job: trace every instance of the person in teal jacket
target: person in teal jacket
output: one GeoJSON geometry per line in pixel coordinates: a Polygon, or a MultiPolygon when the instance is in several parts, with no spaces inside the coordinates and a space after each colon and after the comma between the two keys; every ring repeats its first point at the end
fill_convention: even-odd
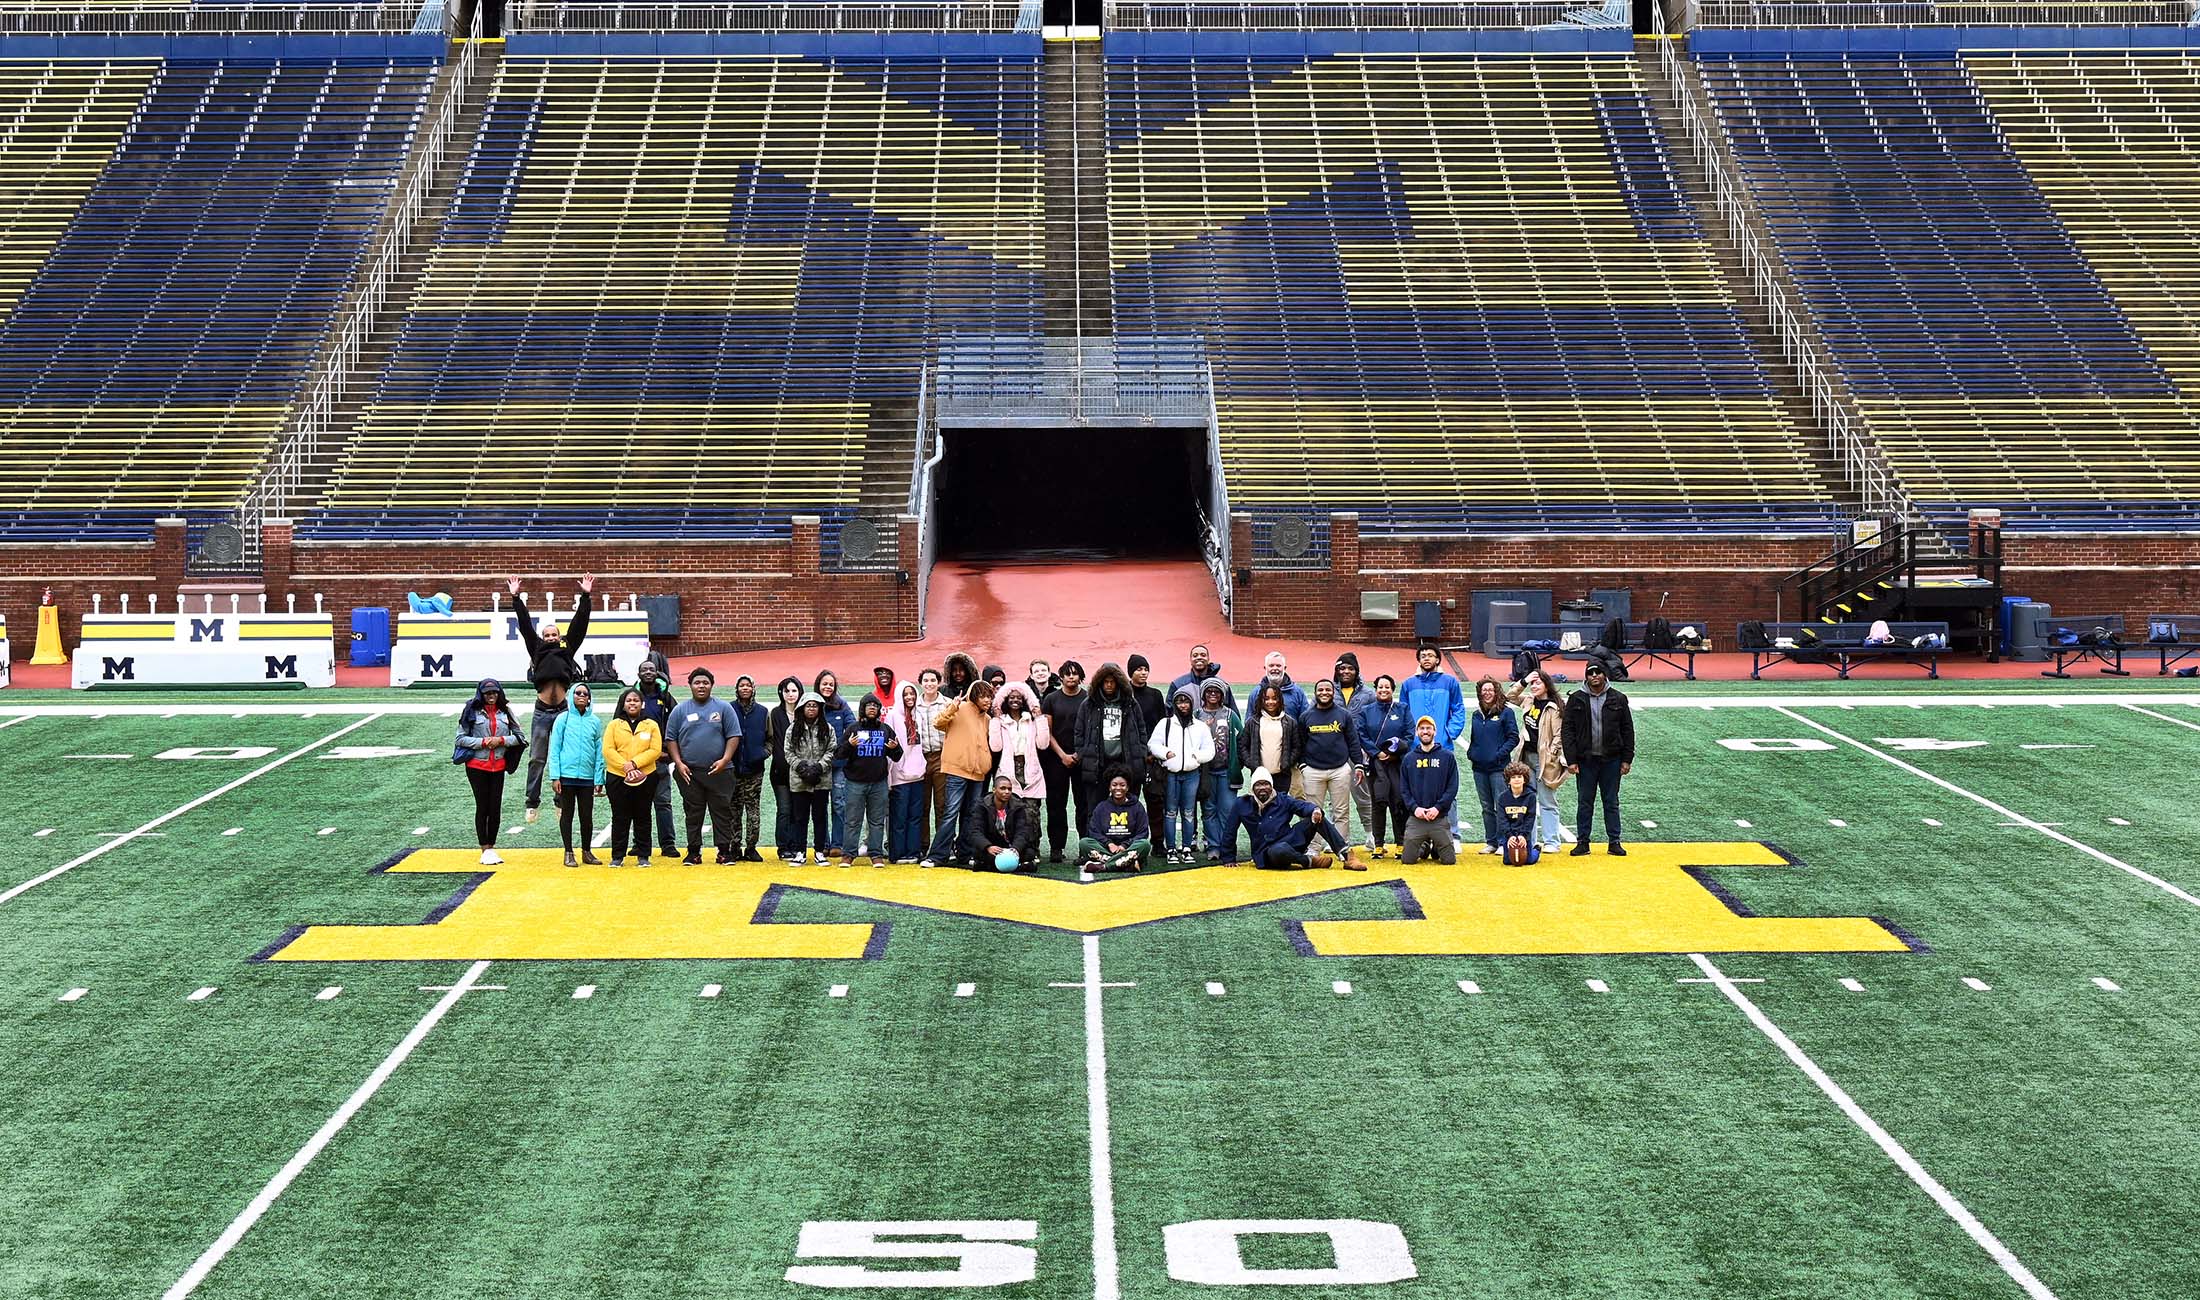
{"type": "Polygon", "coordinates": [[[1418,653],[1419,673],[1407,678],[1400,686],[1399,697],[1405,707],[1406,716],[1415,719],[1425,716],[1435,720],[1441,742],[1447,749],[1454,746],[1465,730],[1468,719],[1461,687],[1457,678],[1438,670],[1439,654],[1435,645],[1423,644],[1418,653]]]}
{"type": "Polygon", "coordinates": [[[578,809],[581,829],[579,862],[595,866],[602,862],[592,851],[594,800],[602,796],[605,770],[602,748],[605,726],[603,719],[591,711],[592,693],[585,684],[575,684],[568,695],[566,709],[553,724],[546,752],[546,776],[552,781],[566,866],[577,866],[573,833],[574,812],[578,809]]]}

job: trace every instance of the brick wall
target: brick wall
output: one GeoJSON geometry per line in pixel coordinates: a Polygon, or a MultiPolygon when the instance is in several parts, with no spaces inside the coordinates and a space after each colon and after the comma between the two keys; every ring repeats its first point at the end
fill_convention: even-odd
{"type": "MultiPolygon", "coordinates": [[[[316,593],[334,616],[338,655],[348,656],[351,609],[360,605],[403,609],[407,592],[449,592],[460,609],[488,609],[492,593],[503,601],[507,577],[518,576],[531,599],[549,587],[567,609],[582,573],[596,574],[598,599],[623,603],[629,595],[680,594],[682,635],[657,642],[670,655],[781,645],[912,639],[917,635],[915,570],[919,543],[914,519],[901,521],[897,565],[913,579],[902,583],[894,572],[834,573],[822,571],[818,521],[797,520],[791,540],[750,542],[641,541],[586,543],[483,542],[445,545],[414,543],[328,543],[296,540],[290,523],[270,520],[263,528],[263,583],[271,609],[282,609],[286,595],[295,595],[298,610],[311,610],[316,593]]],[[[73,647],[94,592],[115,612],[119,592],[130,592],[133,610],[156,592],[162,609],[173,609],[177,591],[187,587],[183,524],[177,521],[158,524],[153,543],[92,546],[0,546],[0,599],[17,659],[27,658],[33,645],[40,592],[50,586],[63,610],[64,642],[73,647]]]]}
{"type": "MultiPolygon", "coordinates": [[[[1491,588],[1550,589],[1558,601],[1587,596],[1592,588],[1632,588],[1636,618],[1647,617],[1662,593],[1671,592],[1666,608],[1683,618],[1704,620],[1719,646],[1727,647],[1739,620],[1772,617],[1775,588],[1782,577],[1828,554],[1834,541],[1824,537],[1527,535],[1362,540],[1355,515],[1332,514],[1329,565],[1315,570],[1250,569],[1251,523],[1244,514],[1231,517],[1232,553],[1237,559],[1232,622],[1241,635],[1404,644],[1412,639],[1412,602],[1418,599],[1453,600],[1443,614],[1444,639],[1455,644],[1470,641],[1471,592],[1491,588]],[[1362,621],[1359,611],[1361,590],[1398,591],[1402,618],[1397,623],[1362,621]]],[[[2048,602],[2061,612],[2121,612],[2134,627],[2152,612],[2200,613],[2200,534],[2004,534],[2005,590],[2048,602]]]]}

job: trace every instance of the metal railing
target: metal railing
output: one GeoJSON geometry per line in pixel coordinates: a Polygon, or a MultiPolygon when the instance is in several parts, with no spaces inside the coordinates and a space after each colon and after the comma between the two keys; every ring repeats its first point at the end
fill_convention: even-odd
{"type": "Polygon", "coordinates": [[[1518,29],[1564,25],[1585,25],[1584,17],[1604,11],[1604,4],[1579,0],[1520,0],[1516,3],[1463,0],[1394,0],[1390,2],[1289,3],[1276,0],[1108,0],[1104,7],[1105,28],[1120,31],[1249,31],[1518,29]]]}
{"type": "Polygon", "coordinates": [[[926,3],[845,3],[840,0],[788,0],[784,2],[618,3],[613,0],[515,0],[506,8],[505,32],[720,32],[724,33],[935,32],[1014,32],[1022,29],[1027,6],[1018,0],[932,0],[926,3]]]}
{"type": "MultiPolygon", "coordinates": [[[[1835,455],[1859,490],[1863,513],[1912,521],[1918,513],[1861,420],[1849,411],[1809,315],[1791,296],[1765,238],[1753,227],[1743,185],[1722,151],[1718,125],[1710,121],[1696,101],[1678,41],[1658,40],[1662,66],[1712,195],[1786,361],[1794,370],[1815,417],[1827,432],[1835,455]]],[[[1661,6],[1650,5],[1655,33],[1665,36],[1661,6]]]]}
{"type": "Polygon", "coordinates": [[[913,458],[912,478],[907,512],[919,521],[919,545],[915,582],[918,620],[917,635],[922,639],[928,610],[929,578],[937,557],[938,527],[934,505],[934,487],[937,468],[945,454],[944,442],[938,429],[932,402],[932,376],[929,367],[920,382],[918,409],[916,454],[913,458]]]}
{"type": "Polygon", "coordinates": [[[0,33],[37,34],[183,33],[204,34],[433,33],[449,29],[448,11],[437,1],[430,10],[417,0],[395,0],[391,3],[217,4],[120,4],[93,0],[75,4],[0,4],[0,33]],[[421,26],[425,8],[432,24],[440,17],[440,25],[421,26]]]}
{"type": "Polygon", "coordinates": [[[2076,3],[2066,0],[1917,0],[1907,3],[1872,3],[1859,0],[1688,0],[1688,27],[1739,28],[1968,26],[2136,26],[2200,24],[2200,2],[2190,0],[2132,0],[2108,3],[2076,3]]]}
{"type": "Polygon", "coordinates": [[[1218,414],[1210,392],[1206,450],[1210,480],[1210,502],[1200,512],[1203,554],[1215,582],[1225,624],[1230,623],[1234,600],[1234,565],[1229,527],[1231,515],[1226,474],[1220,446],[1218,414]]]}
{"type": "MultiPolygon", "coordinates": [[[[451,142],[476,62],[478,42],[461,42],[445,93],[432,112],[395,185],[388,217],[364,257],[356,288],[307,381],[302,398],[294,405],[286,434],[270,465],[240,503],[236,515],[246,537],[246,556],[259,557],[261,520],[284,517],[294,506],[310,466],[320,456],[376,318],[389,305],[391,289],[410,242],[414,226],[426,210],[428,196],[451,142]]],[[[481,7],[476,5],[469,35],[481,35],[481,7]]]]}

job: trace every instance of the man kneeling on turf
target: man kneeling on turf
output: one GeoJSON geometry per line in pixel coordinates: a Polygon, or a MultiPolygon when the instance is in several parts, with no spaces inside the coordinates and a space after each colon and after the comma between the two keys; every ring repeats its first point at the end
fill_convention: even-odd
{"type": "Polygon", "coordinates": [[[1517,866],[1539,862],[1541,848],[1537,835],[1538,809],[1537,795],[1530,782],[1530,770],[1524,763],[1514,762],[1503,772],[1504,782],[1496,803],[1500,840],[1506,864],[1517,866]]]}
{"type": "Polygon", "coordinates": [[[1415,729],[1416,745],[1400,759],[1398,780],[1402,802],[1410,812],[1402,839],[1401,862],[1411,866],[1431,857],[1440,864],[1456,864],[1456,843],[1453,836],[1454,808],[1460,786],[1457,759],[1449,746],[1437,743],[1437,722],[1431,714],[1419,717],[1415,729]]]}
{"type": "Polygon", "coordinates": [[[1348,854],[1342,835],[1313,803],[1276,790],[1272,774],[1264,767],[1252,772],[1249,794],[1236,800],[1224,828],[1222,851],[1226,865],[1237,864],[1237,831],[1242,827],[1249,838],[1251,863],[1257,868],[1283,870],[1331,868],[1341,857],[1347,870],[1367,870],[1365,863],[1348,854]],[[1309,855],[1307,850],[1317,834],[1329,845],[1331,851],[1309,855]]]}
{"type": "Polygon", "coordinates": [[[1106,871],[1139,872],[1150,851],[1150,823],[1143,804],[1132,797],[1129,778],[1117,772],[1108,781],[1108,797],[1094,807],[1087,834],[1079,843],[1078,852],[1086,870],[1095,872],[1106,871]]]}

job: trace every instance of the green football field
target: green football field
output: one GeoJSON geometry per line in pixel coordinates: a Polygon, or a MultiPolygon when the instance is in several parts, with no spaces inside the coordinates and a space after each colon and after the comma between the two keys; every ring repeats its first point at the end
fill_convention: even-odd
{"type": "Polygon", "coordinates": [[[556,845],[551,820],[506,836],[511,872],[470,871],[471,803],[449,756],[450,697],[339,691],[306,696],[29,696],[0,699],[0,738],[16,774],[0,834],[0,1297],[765,1297],[934,1290],[1008,1296],[1819,1297],[2190,1297],[2200,1280],[2200,864],[2200,697],[2139,682],[1636,687],[1642,757],[1624,792],[1634,856],[1298,876],[1213,868],[1087,883],[894,869],[712,867],[563,873],[524,851],[556,845]],[[749,944],[821,954],[733,956],[749,944]],[[1390,943],[1419,955],[1342,955],[1390,943]]]}

